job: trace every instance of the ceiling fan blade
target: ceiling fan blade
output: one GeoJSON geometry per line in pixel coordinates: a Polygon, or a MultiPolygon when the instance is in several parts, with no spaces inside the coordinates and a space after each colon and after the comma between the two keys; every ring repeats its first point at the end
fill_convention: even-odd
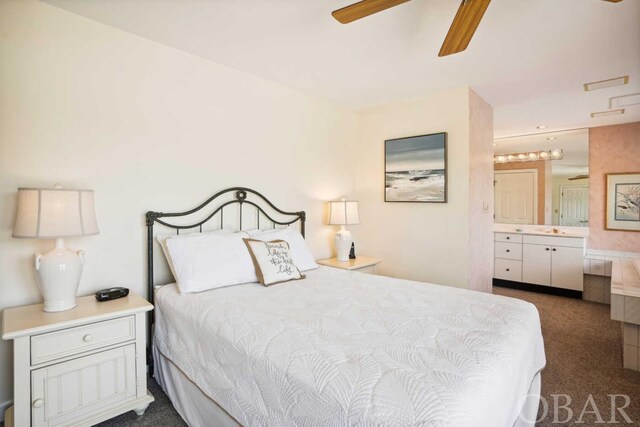
{"type": "Polygon", "coordinates": [[[603,0],[606,1],[616,3],[623,1],[624,0],[603,0]]]}
{"type": "Polygon", "coordinates": [[[589,175],[579,175],[575,176],[567,179],[571,181],[573,180],[577,180],[588,179],[589,177],[589,175]]]}
{"type": "Polygon", "coordinates": [[[474,34],[485,12],[489,5],[491,0],[463,0],[458,10],[442,46],[438,56],[442,57],[463,51],[466,49],[474,34]]]}
{"type": "Polygon", "coordinates": [[[365,17],[409,1],[410,0],[364,0],[359,2],[334,11],[332,12],[332,16],[342,24],[346,24],[365,17]]]}

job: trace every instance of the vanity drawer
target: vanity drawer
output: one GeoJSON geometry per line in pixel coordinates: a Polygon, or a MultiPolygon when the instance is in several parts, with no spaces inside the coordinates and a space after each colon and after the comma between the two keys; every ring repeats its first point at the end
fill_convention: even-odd
{"type": "Polygon", "coordinates": [[[135,316],[128,316],[114,319],[38,335],[31,337],[31,364],[35,365],[49,361],[89,351],[94,349],[135,339],[135,316]]]}
{"type": "Polygon", "coordinates": [[[522,243],[522,236],[521,234],[513,233],[494,233],[494,238],[495,242],[519,243],[522,243]]]}
{"type": "Polygon", "coordinates": [[[494,272],[494,277],[498,279],[508,280],[513,281],[522,281],[522,261],[517,260],[501,259],[495,259],[494,272]]]}
{"type": "Polygon", "coordinates": [[[522,244],[518,243],[513,243],[495,242],[495,258],[509,259],[516,260],[522,260],[522,244]]]}

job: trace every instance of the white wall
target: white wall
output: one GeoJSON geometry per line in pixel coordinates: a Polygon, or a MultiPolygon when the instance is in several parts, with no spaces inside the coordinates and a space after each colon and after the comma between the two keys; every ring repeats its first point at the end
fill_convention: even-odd
{"type": "MultiPolygon", "coordinates": [[[[360,114],[359,146],[357,156],[356,192],[360,202],[360,225],[351,227],[359,252],[381,258],[385,261],[379,266],[380,273],[386,275],[436,283],[485,290],[490,279],[491,268],[470,266],[470,227],[483,227],[477,224],[470,224],[470,92],[468,88],[460,88],[436,93],[416,101],[394,104],[366,110],[360,114]],[[389,139],[447,131],[448,203],[384,203],[384,141],[389,139]],[[477,285],[469,283],[469,271],[484,271],[477,285]]],[[[483,164],[492,165],[492,121],[491,108],[485,102],[484,111],[480,112],[476,128],[483,134],[474,140],[483,146],[473,154],[475,159],[484,159],[483,164]],[[483,136],[490,135],[491,141],[483,136]]],[[[484,196],[473,200],[483,199],[492,206],[492,166],[481,167],[475,177],[486,181],[484,196]]],[[[485,214],[488,231],[492,229],[491,223],[493,208],[485,214]]],[[[480,256],[471,261],[479,263],[480,256]]]]}
{"type": "MultiPolygon", "coordinates": [[[[329,257],[331,228],[323,225],[325,201],[353,193],[354,181],[352,142],[356,139],[356,115],[309,96],[95,22],[33,0],[3,0],[0,9],[0,308],[40,301],[32,265],[33,253],[47,250],[53,242],[11,239],[18,186],[48,186],[58,182],[64,186],[95,189],[100,235],[68,240],[67,245],[86,250],[87,262],[79,292],[82,296],[110,285],[122,285],[145,295],[145,229],[143,215],[148,210],[177,210],[190,208],[223,187],[242,185],[258,189],[284,209],[307,210],[309,242],[316,257],[329,257]]],[[[11,398],[11,346],[3,341],[0,345],[0,403],[11,398]]]]}

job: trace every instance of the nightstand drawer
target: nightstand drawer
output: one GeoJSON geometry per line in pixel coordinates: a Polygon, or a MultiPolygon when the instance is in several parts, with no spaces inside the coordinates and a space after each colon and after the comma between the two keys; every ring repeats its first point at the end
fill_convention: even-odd
{"type": "Polygon", "coordinates": [[[98,348],[135,339],[135,315],[90,324],[83,326],[37,335],[31,337],[31,364],[34,365],[88,351],[98,348]]]}

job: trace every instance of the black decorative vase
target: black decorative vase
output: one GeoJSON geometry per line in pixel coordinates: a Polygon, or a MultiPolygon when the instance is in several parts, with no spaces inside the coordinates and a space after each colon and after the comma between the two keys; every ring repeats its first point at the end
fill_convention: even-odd
{"type": "Polygon", "coordinates": [[[349,259],[356,259],[355,248],[355,246],[353,242],[352,242],[350,251],[349,255],[349,259]]]}

